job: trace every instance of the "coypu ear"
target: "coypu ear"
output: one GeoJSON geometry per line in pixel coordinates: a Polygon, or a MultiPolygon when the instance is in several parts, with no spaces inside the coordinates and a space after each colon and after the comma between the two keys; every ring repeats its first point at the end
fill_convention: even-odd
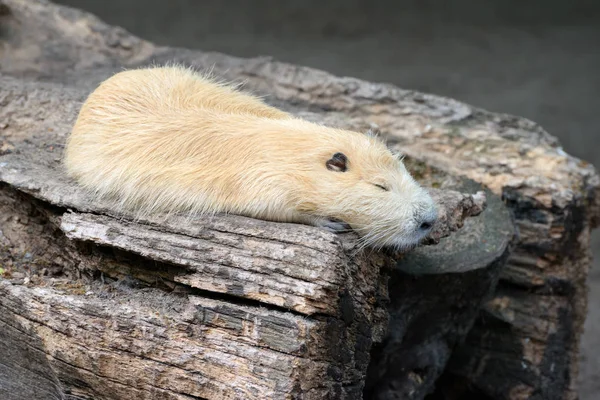
{"type": "Polygon", "coordinates": [[[328,170],[339,172],[345,172],[347,169],[347,162],[348,160],[346,156],[342,153],[338,152],[339,153],[335,153],[326,163],[326,166],[328,170]]]}

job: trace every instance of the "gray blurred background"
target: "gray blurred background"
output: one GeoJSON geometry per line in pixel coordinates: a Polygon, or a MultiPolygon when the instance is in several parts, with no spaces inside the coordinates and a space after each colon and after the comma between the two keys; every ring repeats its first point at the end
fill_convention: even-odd
{"type": "MultiPolygon", "coordinates": [[[[566,151],[600,167],[600,101],[596,98],[600,92],[600,0],[567,1],[467,0],[442,1],[424,0],[353,0],[305,1],[262,0],[55,0],[61,3],[90,11],[108,23],[121,26],[136,35],[159,44],[216,51],[246,57],[269,55],[283,61],[324,69],[338,75],[352,76],[372,81],[389,82],[402,87],[448,96],[493,111],[520,115],[536,121],[560,139],[566,151]]],[[[597,231],[593,238],[595,261],[591,272],[589,313],[582,345],[581,382],[581,400],[600,400],[600,235],[597,231]]]]}

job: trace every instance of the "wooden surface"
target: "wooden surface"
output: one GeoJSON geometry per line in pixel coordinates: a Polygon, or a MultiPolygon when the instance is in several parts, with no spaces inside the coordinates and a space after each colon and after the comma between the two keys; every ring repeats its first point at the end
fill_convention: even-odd
{"type": "MultiPolygon", "coordinates": [[[[148,380],[150,368],[133,377],[119,372],[121,367],[145,359],[145,352],[176,358],[184,353],[154,346],[129,353],[131,359],[100,357],[91,376],[77,370],[88,361],[54,343],[73,318],[85,321],[85,314],[59,314],[50,304],[52,295],[67,305],[73,300],[103,308],[94,321],[115,330],[129,298],[143,292],[185,296],[184,309],[199,298],[244,307],[267,308],[271,315],[313,323],[310,346],[300,334],[280,353],[281,374],[265,373],[248,361],[228,365],[245,368],[236,378],[263,384],[252,393],[237,393],[216,384],[205,370],[207,380],[185,385],[176,396],[248,398],[268,394],[283,398],[292,393],[305,398],[360,398],[371,354],[366,394],[372,398],[384,398],[401,393],[412,399],[423,398],[437,383],[434,396],[447,399],[476,395],[497,399],[545,398],[575,399],[578,344],[586,309],[585,281],[589,264],[589,230],[598,223],[600,182],[594,168],[564,153],[555,140],[534,123],[520,118],[490,113],[453,100],[347,78],[263,58],[241,59],[219,54],[158,47],[101,22],[89,15],[42,1],[2,0],[0,72],[20,79],[3,76],[0,91],[1,114],[0,175],[5,213],[0,238],[8,248],[7,264],[19,274],[21,266],[30,272],[14,279],[26,287],[2,282],[2,303],[11,319],[3,322],[3,332],[11,332],[15,344],[11,363],[0,372],[0,393],[16,393],[1,376],[9,376],[20,359],[47,360],[24,367],[22,389],[37,376],[40,390],[73,391],[98,398],[122,398],[119,385],[154,398],[166,398],[171,378],[148,380]],[[408,155],[409,167],[423,183],[444,190],[470,186],[469,194],[484,189],[468,179],[488,187],[488,209],[452,235],[404,256],[379,254],[353,255],[351,235],[341,237],[313,228],[229,218],[183,227],[175,221],[144,221],[134,226],[105,206],[85,196],[55,171],[63,142],[85,95],[100,81],[121,68],[174,60],[201,68],[212,67],[220,77],[246,81],[246,87],[267,96],[267,101],[311,120],[362,131],[376,126],[389,143],[408,155]],[[81,292],[63,294],[54,287],[87,277],[81,292]],[[502,202],[508,205],[520,233],[511,247],[512,230],[503,213],[502,202]],[[43,269],[56,280],[52,289],[31,285],[43,269]],[[32,347],[20,348],[19,331],[31,332],[32,347]],[[184,246],[175,263],[165,262],[171,251],[168,246],[184,246]],[[32,304],[40,289],[48,296],[39,298],[40,312],[17,304],[32,304]],[[162,246],[150,245],[148,240],[159,232],[169,238],[162,246]],[[216,268],[213,260],[237,254],[230,264],[216,268]],[[26,239],[39,243],[40,255],[27,250],[26,239]],[[47,318],[60,318],[62,324],[47,329],[47,318]],[[275,259],[261,259],[267,242],[275,259]],[[327,365],[327,373],[318,378],[317,362],[327,365]],[[101,293],[123,286],[129,289],[110,296],[101,293]],[[118,391],[102,395],[108,381],[118,391]],[[197,261],[198,249],[209,250],[201,261],[197,261]],[[34,347],[37,358],[22,355],[34,347]],[[291,349],[297,346],[305,351],[300,357],[291,349]],[[316,372],[305,377],[299,371],[316,372]],[[234,242],[225,253],[221,248],[234,242]]],[[[462,205],[447,210],[458,219],[437,229],[441,237],[460,227],[469,213],[480,213],[481,198],[453,195],[462,205]]],[[[136,318],[130,319],[132,328],[156,313],[153,303],[142,303],[136,318]]],[[[270,365],[262,351],[276,351],[245,340],[270,365]]],[[[177,346],[176,336],[165,333],[163,346],[177,346]]],[[[89,342],[100,349],[111,344],[90,335],[89,342]]],[[[60,345],[68,347],[82,340],[75,336],[60,345]]],[[[193,323],[193,329],[212,329],[205,322],[193,323]]],[[[251,327],[252,318],[243,318],[243,327],[251,327]]],[[[205,351],[204,342],[196,341],[197,351],[205,351]]],[[[162,332],[164,327],[157,323],[151,332],[162,332]]],[[[190,371],[209,367],[191,364],[190,371]]],[[[179,321],[180,313],[164,321],[179,321]]],[[[219,335],[230,328],[219,326],[219,335]]]]}
{"type": "MultiPolygon", "coordinates": [[[[0,180],[4,184],[1,231],[13,259],[28,253],[28,260],[8,272],[19,277],[4,287],[2,305],[7,316],[4,329],[11,342],[20,340],[13,330],[17,320],[28,325],[38,350],[48,354],[50,376],[62,386],[57,390],[95,398],[126,398],[130,392],[141,398],[186,398],[191,395],[203,398],[361,398],[372,341],[381,341],[387,329],[385,274],[380,275],[380,267],[391,269],[393,257],[368,251],[356,253],[354,234],[338,235],[311,226],[273,223],[237,216],[218,216],[190,221],[184,215],[134,221],[85,193],[64,175],[60,162],[60,153],[77,101],[81,96],[60,86],[1,77],[0,97],[6,100],[0,114],[16,132],[13,149],[0,157],[0,180]],[[124,358],[113,344],[125,340],[119,330],[136,331],[144,326],[139,345],[154,356],[149,362],[145,353],[136,351],[124,358]],[[181,313],[209,315],[196,320],[177,313],[165,314],[156,301],[145,304],[143,300],[154,296],[177,304],[181,313]],[[183,372],[175,365],[172,369],[159,365],[170,359],[195,359],[183,367],[191,376],[179,379],[177,389],[166,384],[183,372]],[[137,381],[121,381],[124,365],[131,367],[131,376],[144,376],[137,381]],[[88,370],[88,363],[105,363],[102,372],[88,370]],[[156,386],[146,377],[149,368],[161,383],[156,386]],[[188,336],[191,348],[182,347],[180,335],[188,336]],[[38,119],[30,121],[31,110],[36,110],[38,119]],[[160,315],[162,323],[146,323],[160,315]],[[61,313],[55,314],[54,305],[61,303],[61,313]],[[48,279],[48,268],[55,277],[48,279]],[[194,382],[194,375],[205,377],[194,382]]],[[[482,213],[488,197],[482,192],[473,196],[455,191],[431,189],[442,214],[430,242],[439,242],[463,225],[466,217],[482,213]]],[[[26,381],[19,389],[9,387],[16,399],[29,393],[26,381]]],[[[507,249],[509,234],[496,244],[501,254],[507,249]]],[[[22,352],[10,356],[8,364],[21,362],[22,352]]]]}

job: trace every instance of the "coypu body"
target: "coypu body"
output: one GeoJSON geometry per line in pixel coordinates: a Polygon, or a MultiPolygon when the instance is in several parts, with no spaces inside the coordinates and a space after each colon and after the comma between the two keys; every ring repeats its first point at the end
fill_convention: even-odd
{"type": "Polygon", "coordinates": [[[97,195],[115,200],[119,206],[134,211],[138,214],[185,212],[195,215],[229,213],[273,221],[310,224],[336,230],[347,224],[359,234],[366,246],[377,247],[410,248],[418,243],[429,231],[436,218],[435,206],[428,193],[416,183],[399,159],[378,138],[360,133],[327,127],[300,119],[266,104],[256,97],[240,92],[236,88],[215,82],[189,69],[175,66],[124,71],[116,74],[102,83],[85,101],[68,140],[64,159],[67,173],[83,186],[97,195]]]}

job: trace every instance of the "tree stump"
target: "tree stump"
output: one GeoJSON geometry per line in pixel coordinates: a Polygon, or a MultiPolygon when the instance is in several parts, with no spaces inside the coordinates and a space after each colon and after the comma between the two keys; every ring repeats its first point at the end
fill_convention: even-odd
{"type": "Polygon", "coordinates": [[[220,54],[159,47],[105,24],[89,14],[41,0],[0,0],[0,242],[1,250],[0,307],[0,392],[3,398],[183,399],[342,398],[465,398],[470,395],[495,399],[575,399],[578,345],[586,309],[585,281],[589,264],[589,234],[600,218],[600,180],[593,167],[564,153],[555,139],[529,120],[483,111],[453,100],[329,74],[264,58],[242,59],[220,54]],[[60,167],[63,145],[85,96],[101,81],[122,68],[175,61],[214,72],[225,79],[246,81],[244,86],[267,96],[267,102],[310,120],[359,131],[376,127],[392,146],[406,154],[408,167],[434,194],[443,214],[429,244],[404,255],[356,251],[354,234],[338,235],[303,225],[272,223],[234,216],[220,216],[184,224],[179,216],[135,221],[88,196],[66,178],[60,167]]]}

